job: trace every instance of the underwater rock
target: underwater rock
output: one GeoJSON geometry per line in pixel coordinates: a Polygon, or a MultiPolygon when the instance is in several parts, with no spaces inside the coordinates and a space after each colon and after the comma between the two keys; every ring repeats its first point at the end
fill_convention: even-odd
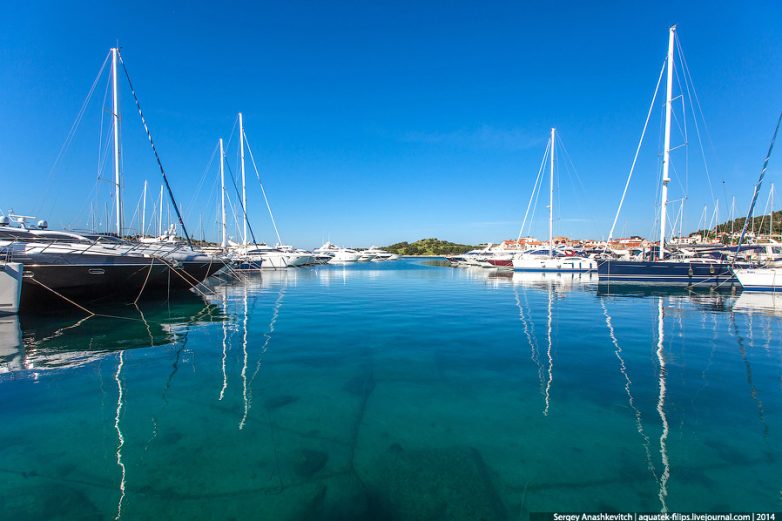
{"type": "Polygon", "coordinates": [[[461,447],[434,449],[405,450],[398,444],[392,444],[361,477],[371,489],[370,496],[375,511],[387,512],[388,519],[432,521],[446,519],[456,521],[504,520],[508,518],[506,509],[493,485],[490,471],[477,450],[471,447],[461,447]]]}
{"type": "Polygon", "coordinates": [[[295,402],[301,398],[299,396],[287,395],[281,395],[279,396],[271,397],[264,402],[268,410],[272,410],[277,409],[295,402]]]}
{"type": "Polygon", "coordinates": [[[78,512],[81,519],[101,519],[103,516],[96,506],[82,490],[69,486],[52,483],[47,483],[46,486],[37,486],[23,487],[11,494],[0,496],[0,516],[4,519],[38,519],[57,520],[69,518],[74,512],[78,512]]]}
{"type": "Polygon", "coordinates": [[[349,380],[343,387],[344,390],[350,394],[357,396],[363,396],[371,393],[375,385],[375,379],[370,375],[359,375],[349,380]]]}
{"type": "Polygon", "coordinates": [[[309,478],[321,470],[326,464],[328,460],[328,453],[321,451],[309,449],[302,449],[299,454],[294,468],[296,472],[300,477],[309,478]]]}

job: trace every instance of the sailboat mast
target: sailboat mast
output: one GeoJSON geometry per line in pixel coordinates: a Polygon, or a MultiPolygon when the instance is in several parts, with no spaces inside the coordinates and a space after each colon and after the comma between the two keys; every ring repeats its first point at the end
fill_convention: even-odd
{"type": "Polygon", "coordinates": [[[163,208],[162,210],[163,203],[163,193],[164,187],[161,183],[159,202],[159,210],[158,237],[162,237],[163,208]]]}
{"type": "Polygon", "coordinates": [[[222,234],[221,246],[223,250],[227,250],[227,233],[225,201],[225,188],[224,165],[224,159],[223,140],[221,137],[219,140],[220,166],[221,192],[221,212],[222,234]]]}
{"type": "Polygon", "coordinates": [[[554,247],[553,234],[553,203],[554,181],[555,146],[555,128],[551,128],[551,140],[550,163],[550,191],[549,214],[549,258],[553,257],[554,252],[553,247],[554,247]]]}
{"type": "Polygon", "coordinates": [[[773,234],[773,224],[774,202],[774,185],[772,182],[770,189],[770,210],[769,233],[769,239],[771,239],[773,234]]]}
{"type": "Polygon", "coordinates": [[[141,237],[145,237],[146,227],[146,214],[147,194],[148,184],[146,179],[144,182],[143,197],[142,220],[141,237]]]}
{"type": "Polygon", "coordinates": [[[247,244],[247,211],[246,188],[245,163],[244,150],[244,142],[243,119],[242,113],[239,113],[240,150],[240,160],[242,184],[242,204],[244,216],[243,225],[243,242],[246,247],[247,244]]]}
{"type": "Polygon", "coordinates": [[[672,104],[673,77],[674,55],[674,42],[676,26],[674,25],[669,28],[669,44],[667,60],[667,78],[665,120],[664,150],[663,155],[663,170],[661,196],[660,233],[660,241],[658,255],[659,259],[663,258],[665,250],[666,216],[668,193],[670,157],[670,143],[672,104]]]}
{"type": "Polygon", "coordinates": [[[116,232],[118,237],[122,237],[122,210],[121,189],[120,166],[119,135],[119,117],[118,94],[117,67],[117,62],[118,48],[111,48],[112,58],[112,73],[113,95],[113,128],[114,150],[115,188],[116,218],[116,232]]]}

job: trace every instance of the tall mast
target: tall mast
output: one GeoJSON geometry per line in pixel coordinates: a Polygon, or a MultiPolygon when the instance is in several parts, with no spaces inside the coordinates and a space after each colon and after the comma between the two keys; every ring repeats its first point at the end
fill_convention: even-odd
{"type": "Polygon", "coordinates": [[[773,224],[774,202],[774,185],[772,182],[770,189],[770,211],[769,234],[769,239],[771,239],[773,234],[773,224]]]}
{"type": "Polygon", "coordinates": [[[160,193],[159,204],[159,214],[158,233],[158,237],[162,237],[162,233],[163,211],[163,193],[164,187],[161,183],[160,193]]]}
{"type": "Polygon", "coordinates": [[[553,202],[554,180],[555,147],[555,128],[552,128],[550,141],[551,145],[550,158],[550,192],[549,215],[549,258],[553,257],[553,249],[554,245],[553,236],[553,202]]]}
{"type": "Polygon", "coordinates": [[[717,199],[715,205],[715,238],[717,238],[719,233],[719,199],[717,199]]]}
{"type": "Polygon", "coordinates": [[[219,140],[220,166],[221,192],[221,212],[222,234],[221,246],[223,250],[227,250],[227,233],[225,201],[225,188],[224,165],[224,159],[223,140],[221,137],[219,140]]]}
{"type": "Polygon", "coordinates": [[[661,197],[660,232],[660,241],[658,254],[658,258],[662,260],[665,250],[666,216],[668,193],[668,185],[670,181],[669,173],[670,153],[671,116],[672,108],[673,73],[674,61],[674,42],[676,26],[674,25],[669,28],[669,44],[667,60],[667,88],[666,97],[665,120],[664,150],[663,155],[663,171],[661,197]]]}
{"type": "Polygon", "coordinates": [[[242,189],[242,204],[244,216],[243,225],[243,242],[246,247],[247,243],[247,211],[246,188],[245,166],[244,147],[243,114],[240,111],[239,116],[240,146],[240,159],[241,167],[242,189]]]}
{"type": "Polygon", "coordinates": [[[148,184],[146,179],[144,182],[143,197],[142,220],[141,238],[145,236],[146,228],[146,214],[147,194],[148,184]]]}
{"type": "Polygon", "coordinates": [[[116,232],[118,237],[122,237],[122,210],[121,189],[120,166],[119,133],[119,116],[118,93],[117,70],[117,62],[118,48],[111,48],[112,58],[112,72],[113,94],[113,115],[114,159],[115,181],[116,222],[116,232]]]}

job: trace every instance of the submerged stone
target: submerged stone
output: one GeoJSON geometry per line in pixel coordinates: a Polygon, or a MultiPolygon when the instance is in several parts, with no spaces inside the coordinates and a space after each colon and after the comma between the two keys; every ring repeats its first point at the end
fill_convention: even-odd
{"type": "Polygon", "coordinates": [[[392,444],[362,476],[369,488],[374,510],[387,512],[389,519],[433,521],[444,519],[456,521],[502,520],[507,519],[507,512],[493,484],[490,471],[477,450],[471,447],[460,447],[437,449],[404,450],[397,444],[392,444]]]}
{"type": "Polygon", "coordinates": [[[266,408],[272,410],[277,409],[298,401],[300,398],[299,396],[289,395],[278,395],[280,396],[275,396],[268,399],[265,402],[266,408]]]}
{"type": "Polygon", "coordinates": [[[303,449],[298,456],[294,469],[298,475],[304,478],[309,478],[321,470],[326,464],[328,460],[328,453],[321,451],[309,449],[303,449]]]}
{"type": "Polygon", "coordinates": [[[374,379],[369,375],[360,375],[351,379],[344,385],[343,389],[349,393],[358,396],[363,396],[370,393],[374,389],[375,383],[374,379]]]}

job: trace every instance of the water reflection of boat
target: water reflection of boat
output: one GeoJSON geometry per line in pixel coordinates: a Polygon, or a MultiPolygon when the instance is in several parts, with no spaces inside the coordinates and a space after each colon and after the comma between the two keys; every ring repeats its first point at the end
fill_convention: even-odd
{"type": "Polygon", "coordinates": [[[723,288],[705,287],[697,289],[684,287],[644,285],[604,284],[596,285],[598,297],[612,297],[646,298],[650,297],[667,298],[671,300],[685,300],[703,309],[711,311],[724,311],[728,310],[735,294],[735,288],[721,287],[723,288]]]}
{"type": "Polygon", "coordinates": [[[782,316],[782,293],[747,292],[745,291],[735,300],[732,310],[734,311],[750,313],[758,313],[782,316]]]}
{"type": "Polygon", "coordinates": [[[574,289],[589,284],[597,282],[597,277],[594,273],[580,272],[514,272],[511,279],[514,284],[531,287],[540,287],[545,288],[552,285],[561,290],[565,290],[574,289]]]}
{"type": "Polygon", "coordinates": [[[547,289],[551,287],[558,291],[567,291],[587,288],[592,284],[597,282],[597,277],[594,273],[584,272],[524,272],[494,271],[488,273],[488,277],[492,282],[497,283],[508,282],[523,287],[542,289],[547,289]]]}
{"type": "Polygon", "coordinates": [[[501,277],[521,287],[538,290],[546,290],[547,296],[545,331],[545,367],[541,360],[543,354],[537,339],[533,317],[533,310],[527,300],[527,292],[523,291],[523,300],[519,294],[517,286],[514,286],[514,296],[525,338],[529,346],[530,352],[530,359],[536,364],[541,392],[544,400],[543,415],[548,416],[551,406],[551,396],[554,373],[554,352],[555,346],[553,309],[555,298],[564,288],[572,287],[573,279],[579,279],[582,274],[570,273],[563,274],[550,272],[514,272],[512,277],[501,277]]]}
{"type": "Polygon", "coordinates": [[[5,373],[14,372],[23,369],[23,360],[21,348],[22,340],[21,330],[19,324],[19,318],[14,315],[8,315],[6,316],[0,316],[0,374],[5,373]]]}
{"type": "Polygon", "coordinates": [[[169,344],[176,340],[183,326],[201,323],[221,318],[219,309],[205,303],[203,299],[193,294],[186,294],[167,303],[160,302],[150,303],[142,308],[131,307],[111,308],[112,315],[98,315],[87,317],[71,314],[48,317],[37,316],[7,317],[0,323],[0,372],[11,372],[27,370],[44,370],[79,366],[100,359],[110,353],[132,348],[169,344]]]}
{"type": "Polygon", "coordinates": [[[640,437],[646,458],[647,467],[658,488],[658,498],[660,502],[661,512],[667,512],[668,483],[670,479],[670,464],[667,446],[669,431],[669,424],[666,411],[667,379],[665,348],[665,297],[659,296],[657,306],[657,335],[655,352],[658,369],[658,393],[656,407],[656,412],[660,419],[661,431],[659,439],[659,452],[662,471],[658,473],[655,463],[653,462],[650,437],[647,433],[641,410],[637,404],[633,392],[633,382],[630,377],[622,347],[615,329],[615,325],[606,305],[606,300],[601,298],[601,304],[609,336],[614,347],[614,353],[619,363],[619,369],[624,381],[624,387],[630,409],[633,413],[635,428],[640,437]]]}

